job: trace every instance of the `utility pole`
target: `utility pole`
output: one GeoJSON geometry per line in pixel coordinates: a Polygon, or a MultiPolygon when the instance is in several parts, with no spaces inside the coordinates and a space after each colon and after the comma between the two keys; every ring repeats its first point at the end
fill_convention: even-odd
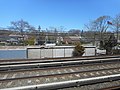
{"type": "MultiPolygon", "coordinates": [[[[48,41],[48,32],[47,32],[45,37],[45,45],[48,41]]],[[[48,31],[47,27],[46,30],[46,31],[48,31]]]]}

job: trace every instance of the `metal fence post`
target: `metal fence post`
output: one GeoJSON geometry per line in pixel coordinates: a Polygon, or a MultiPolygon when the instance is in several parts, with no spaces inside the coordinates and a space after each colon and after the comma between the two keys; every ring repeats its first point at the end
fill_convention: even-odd
{"type": "Polygon", "coordinates": [[[53,57],[53,47],[52,49],[52,59],[53,57]]]}
{"type": "Polygon", "coordinates": [[[28,47],[26,50],[26,57],[28,60],[28,47]]]}
{"type": "Polygon", "coordinates": [[[40,59],[41,57],[41,48],[40,50],[40,59]]]}
{"type": "Polygon", "coordinates": [[[65,47],[64,49],[64,58],[65,56],[65,47]]]}

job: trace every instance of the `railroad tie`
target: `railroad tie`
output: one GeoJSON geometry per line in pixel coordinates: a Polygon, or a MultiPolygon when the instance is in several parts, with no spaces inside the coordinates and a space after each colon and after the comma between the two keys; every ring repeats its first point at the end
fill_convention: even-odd
{"type": "Polygon", "coordinates": [[[9,87],[12,83],[12,81],[8,82],[6,86],[9,87]]]}
{"type": "Polygon", "coordinates": [[[8,75],[9,74],[5,74],[3,78],[1,79],[6,79],[8,75]]]}
{"type": "Polygon", "coordinates": [[[16,78],[14,77],[18,74],[13,74],[12,78],[16,78]]]}

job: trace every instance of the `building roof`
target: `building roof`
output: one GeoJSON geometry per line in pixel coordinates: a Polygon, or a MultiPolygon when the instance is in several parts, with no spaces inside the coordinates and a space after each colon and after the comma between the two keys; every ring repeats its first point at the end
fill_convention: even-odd
{"type": "Polygon", "coordinates": [[[80,38],[82,37],[78,36],[70,36],[69,38],[73,41],[80,41],[80,38]]]}
{"type": "Polygon", "coordinates": [[[24,37],[21,35],[11,34],[8,36],[13,37],[24,37]]]}

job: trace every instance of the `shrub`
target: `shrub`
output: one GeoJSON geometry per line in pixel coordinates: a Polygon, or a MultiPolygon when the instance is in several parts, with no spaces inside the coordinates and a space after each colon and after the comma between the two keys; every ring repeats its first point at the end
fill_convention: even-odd
{"type": "Polygon", "coordinates": [[[79,43],[77,43],[73,52],[73,56],[82,56],[84,53],[85,48],[79,43]]]}
{"type": "Polygon", "coordinates": [[[5,43],[0,43],[0,46],[5,46],[5,43]]]}
{"type": "Polygon", "coordinates": [[[120,55],[120,49],[114,49],[112,50],[113,54],[114,55],[120,55]]]}

